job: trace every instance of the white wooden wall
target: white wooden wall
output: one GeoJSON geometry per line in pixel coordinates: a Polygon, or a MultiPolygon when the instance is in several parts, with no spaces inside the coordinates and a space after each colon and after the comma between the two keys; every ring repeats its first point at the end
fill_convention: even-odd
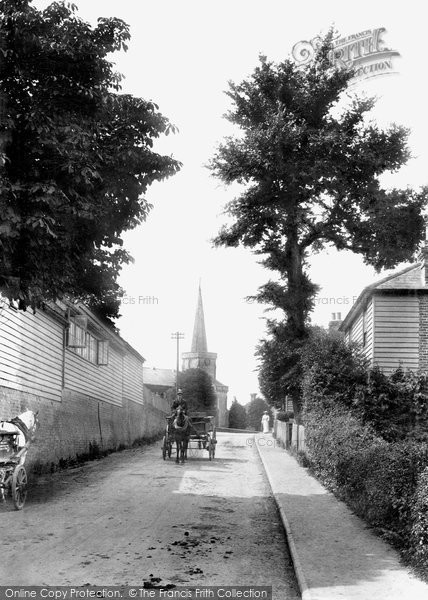
{"type": "Polygon", "coordinates": [[[135,356],[131,354],[126,354],[123,358],[123,396],[129,400],[140,404],[144,404],[143,379],[143,363],[135,356]]]}
{"type": "Polygon", "coordinates": [[[390,372],[401,364],[405,369],[417,370],[419,365],[419,305],[417,297],[405,296],[375,296],[374,304],[375,341],[374,348],[374,363],[382,367],[385,372],[390,372]]]}
{"type": "Polygon", "coordinates": [[[0,309],[0,386],[45,397],[50,400],[60,401],[62,394],[63,333],[62,327],[40,309],[34,316],[31,310],[25,312],[11,309],[5,306],[0,309]]]}
{"type": "Polygon", "coordinates": [[[347,334],[347,340],[359,344],[365,356],[368,360],[372,361],[374,356],[373,336],[374,328],[374,320],[373,299],[370,299],[365,310],[361,312],[352,325],[352,326],[347,334]]]}
{"type": "Polygon", "coordinates": [[[349,341],[362,345],[363,343],[363,317],[362,312],[354,321],[350,329],[349,335],[350,333],[349,341]]]}
{"type": "Polygon", "coordinates": [[[122,354],[115,349],[110,344],[109,353],[108,365],[103,366],[94,364],[83,358],[78,355],[70,349],[66,349],[65,360],[65,372],[64,387],[72,391],[89,396],[93,398],[117,405],[122,405],[123,373],[122,354]]]}
{"type": "Polygon", "coordinates": [[[54,318],[39,309],[34,316],[32,311],[23,312],[0,305],[0,386],[43,397],[49,400],[61,401],[63,388],[110,403],[121,406],[123,398],[143,405],[143,361],[117,344],[110,342],[108,365],[96,365],[78,355],[70,349],[64,349],[64,326],[54,318]]]}
{"type": "Polygon", "coordinates": [[[365,342],[363,349],[364,354],[367,359],[373,360],[374,352],[374,339],[373,335],[374,329],[374,308],[373,299],[370,299],[367,305],[364,316],[364,320],[365,342]]]}

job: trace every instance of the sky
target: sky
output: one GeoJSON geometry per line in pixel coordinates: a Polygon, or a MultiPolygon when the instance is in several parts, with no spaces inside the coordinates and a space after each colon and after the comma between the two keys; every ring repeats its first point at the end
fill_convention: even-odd
{"type": "MultiPolygon", "coordinates": [[[[397,74],[361,81],[353,90],[360,94],[377,95],[378,101],[372,117],[382,126],[395,122],[411,128],[409,143],[414,158],[398,173],[384,178],[385,186],[418,187],[427,183],[428,127],[425,85],[425,15],[423,2],[411,0],[404,5],[382,0],[351,3],[308,0],[300,3],[277,0],[218,0],[214,2],[202,0],[74,0],[81,18],[95,25],[98,17],[118,16],[130,25],[131,37],[128,52],[112,56],[118,71],[124,75],[123,91],[156,102],[164,115],[179,128],[179,133],[162,139],[157,146],[157,151],[173,156],[184,164],[180,173],[166,181],[154,184],[145,196],[154,207],[145,223],[122,237],[135,262],[123,269],[120,282],[126,293],[117,325],[123,337],[145,357],[147,366],[174,369],[176,362],[176,345],[170,334],[177,331],[184,333],[179,352],[190,350],[199,281],[202,289],[209,351],[218,353],[217,378],[229,387],[229,405],[234,396],[243,404],[249,401],[251,393],[258,393],[257,362],[254,353],[259,340],[265,336],[265,312],[262,306],[245,300],[272,276],[257,263],[257,258],[245,249],[213,248],[212,239],[226,219],[223,213],[226,204],[240,192],[238,187],[227,187],[212,177],[205,166],[224,137],[236,131],[222,116],[231,106],[225,92],[228,81],[240,82],[252,73],[261,54],[277,62],[288,57],[294,44],[325,32],[333,25],[344,36],[379,27],[386,27],[384,38],[387,45],[401,54],[394,62],[397,74]]],[[[340,312],[343,318],[364,286],[383,276],[365,265],[360,257],[331,250],[310,258],[310,277],[322,287],[312,317],[312,323],[326,325],[334,313],[340,312]]],[[[33,5],[42,9],[51,2],[35,0],[33,5]]]]}

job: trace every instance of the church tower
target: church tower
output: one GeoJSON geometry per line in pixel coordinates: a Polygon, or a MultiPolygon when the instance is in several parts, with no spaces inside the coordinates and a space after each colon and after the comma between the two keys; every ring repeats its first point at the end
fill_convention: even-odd
{"type": "Polygon", "coordinates": [[[208,351],[204,314],[201,290],[200,285],[194,324],[192,340],[191,351],[182,354],[182,369],[185,370],[195,368],[199,368],[205,370],[214,382],[216,379],[216,366],[217,354],[208,351]]]}
{"type": "Polygon", "coordinates": [[[220,383],[216,378],[216,369],[217,353],[208,352],[206,331],[201,289],[199,284],[198,298],[195,317],[192,340],[191,351],[182,353],[182,370],[200,368],[207,372],[211,379],[217,396],[217,424],[220,426],[227,426],[227,397],[228,387],[220,383]]]}

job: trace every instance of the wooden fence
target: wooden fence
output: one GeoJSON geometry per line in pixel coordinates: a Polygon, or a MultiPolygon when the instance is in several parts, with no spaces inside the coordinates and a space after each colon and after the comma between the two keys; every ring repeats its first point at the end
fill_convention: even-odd
{"type": "Polygon", "coordinates": [[[305,451],[305,430],[304,426],[294,423],[275,420],[273,430],[273,437],[277,440],[281,442],[286,449],[290,448],[295,451],[305,451]]]}

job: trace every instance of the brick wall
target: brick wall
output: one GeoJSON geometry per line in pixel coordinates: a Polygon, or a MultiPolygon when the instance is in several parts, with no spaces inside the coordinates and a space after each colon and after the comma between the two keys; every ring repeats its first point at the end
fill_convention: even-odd
{"type": "Polygon", "coordinates": [[[428,371],[428,295],[420,295],[419,298],[419,369],[422,371],[428,371]]]}
{"type": "Polygon", "coordinates": [[[31,465],[37,463],[47,468],[69,458],[73,458],[79,454],[87,454],[92,444],[96,443],[100,449],[107,450],[116,449],[120,446],[130,446],[136,439],[151,438],[163,431],[165,427],[165,414],[152,406],[143,405],[124,399],[122,407],[96,400],[88,396],[64,390],[62,402],[48,400],[36,395],[0,387],[0,419],[7,420],[21,413],[26,409],[39,410],[39,428],[35,439],[28,453],[26,464],[31,469],[31,465]]]}

